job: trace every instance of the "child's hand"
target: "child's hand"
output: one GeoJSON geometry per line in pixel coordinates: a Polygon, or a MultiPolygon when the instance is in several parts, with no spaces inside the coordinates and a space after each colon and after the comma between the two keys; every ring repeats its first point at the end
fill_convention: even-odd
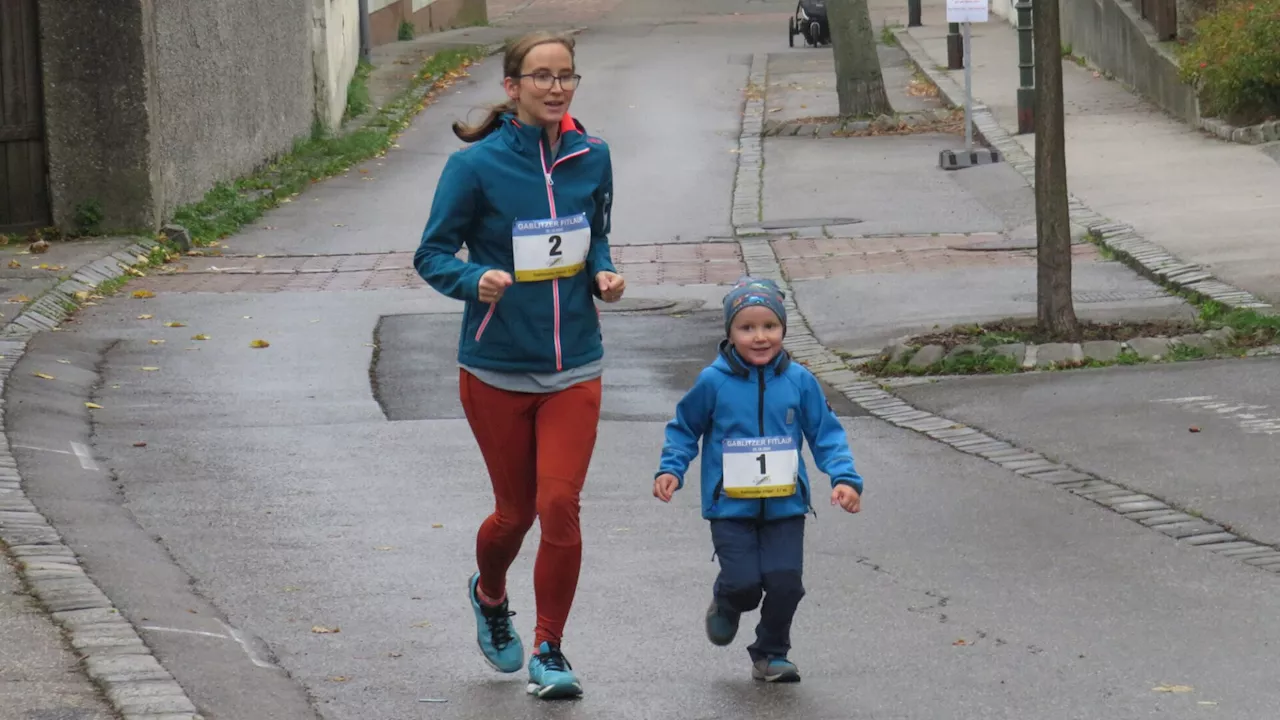
{"type": "Polygon", "coordinates": [[[655,478],[653,494],[656,498],[669,503],[678,487],[680,481],[673,474],[665,473],[655,478]]]}
{"type": "Polygon", "coordinates": [[[854,488],[846,484],[842,483],[836,485],[833,490],[831,497],[831,504],[840,506],[846,511],[850,513],[858,513],[861,508],[860,495],[854,488]]]}

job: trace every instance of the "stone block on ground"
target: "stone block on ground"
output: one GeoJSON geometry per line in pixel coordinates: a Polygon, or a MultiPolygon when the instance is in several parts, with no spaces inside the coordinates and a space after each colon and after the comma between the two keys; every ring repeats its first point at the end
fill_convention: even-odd
{"type": "Polygon", "coordinates": [[[899,341],[885,347],[881,354],[881,358],[885,360],[890,364],[902,364],[909,358],[912,352],[912,348],[905,343],[899,341]]]}
{"type": "Polygon", "coordinates": [[[1003,344],[995,346],[992,350],[995,354],[1010,358],[1019,366],[1023,364],[1026,354],[1026,345],[1022,343],[1013,343],[1011,344],[1003,344]]]}
{"type": "Polygon", "coordinates": [[[947,359],[954,359],[968,355],[982,355],[985,350],[982,345],[974,344],[964,344],[954,347],[946,356],[947,359]]]}
{"type": "Polygon", "coordinates": [[[908,368],[922,370],[929,367],[943,359],[945,350],[941,345],[926,345],[914,354],[908,364],[908,368]]]}
{"type": "Polygon", "coordinates": [[[1068,365],[1080,362],[1083,358],[1083,354],[1079,345],[1071,343],[1050,343],[1038,346],[1037,351],[1036,366],[1041,368],[1068,365]]]}
{"type": "Polygon", "coordinates": [[[1095,360],[1101,362],[1110,362],[1116,360],[1119,356],[1122,350],[1122,343],[1115,341],[1103,340],[1105,341],[1093,341],[1085,342],[1082,347],[1083,354],[1085,358],[1095,360]]]}
{"type": "Polygon", "coordinates": [[[1215,349],[1215,342],[1203,334],[1195,333],[1181,336],[1177,338],[1177,342],[1188,347],[1194,348],[1206,352],[1213,352],[1215,349]]]}
{"type": "Polygon", "coordinates": [[[1230,326],[1206,331],[1203,335],[1212,342],[1219,344],[1229,344],[1234,340],[1235,334],[1234,330],[1230,326]]]}
{"type": "Polygon", "coordinates": [[[1136,338],[1128,341],[1129,346],[1141,359],[1157,359],[1162,358],[1168,354],[1170,346],[1170,341],[1165,338],[1136,338]]]}

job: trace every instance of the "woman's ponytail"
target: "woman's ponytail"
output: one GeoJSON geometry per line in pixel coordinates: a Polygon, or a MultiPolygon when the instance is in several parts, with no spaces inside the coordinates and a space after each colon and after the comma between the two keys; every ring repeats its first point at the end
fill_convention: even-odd
{"type": "Polygon", "coordinates": [[[500,128],[502,123],[502,115],[506,113],[515,114],[516,110],[515,102],[509,100],[503,103],[490,107],[484,120],[477,124],[469,125],[456,120],[453,124],[453,133],[464,142],[473,143],[483,139],[500,128]]]}

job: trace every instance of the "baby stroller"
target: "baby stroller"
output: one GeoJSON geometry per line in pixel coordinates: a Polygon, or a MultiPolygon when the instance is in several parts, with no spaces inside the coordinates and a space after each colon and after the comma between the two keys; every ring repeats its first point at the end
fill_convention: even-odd
{"type": "Polygon", "coordinates": [[[831,40],[826,4],[826,0],[798,0],[795,15],[789,19],[789,45],[794,48],[794,39],[796,35],[803,35],[807,45],[816,46],[830,44],[831,40]]]}

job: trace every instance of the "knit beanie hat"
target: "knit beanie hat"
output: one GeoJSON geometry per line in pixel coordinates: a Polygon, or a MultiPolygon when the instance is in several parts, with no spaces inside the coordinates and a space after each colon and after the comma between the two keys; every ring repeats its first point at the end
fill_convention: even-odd
{"type": "Polygon", "coordinates": [[[723,302],[726,337],[729,333],[733,319],[740,310],[751,305],[762,305],[773,311],[785,329],[787,324],[787,317],[784,305],[784,294],[773,280],[746,276],[742,276],[725,297],[723,302]]]}

